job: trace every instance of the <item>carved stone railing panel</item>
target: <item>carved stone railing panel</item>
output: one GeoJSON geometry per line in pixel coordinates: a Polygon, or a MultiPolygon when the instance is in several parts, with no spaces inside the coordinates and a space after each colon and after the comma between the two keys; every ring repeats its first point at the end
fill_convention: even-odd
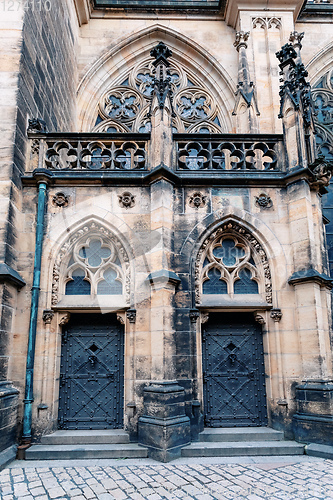
{"type": "Polygon", "coordinates": [[[39,151],[39,167],[51,170],[64,171],[81,170],[85,171],[124,170],[146,170],[148,162],[148,138],[143,134],[138,137],[127,134],[123,138],[101,137],[101,134],[87,135],[81,134],[80,138],[75,138],[75,133],[71,138],[68,134],[64,134],[65,138],[48,136],[41,138],[38,150],[31,153],[36,155],[39,151]]]}
{"type": "Polygon", "coordinates": [[[205,139],[201,136],[184,136],[179,134],[176,138],[176,144],[177,166],[178,170],[192,171],[199,170],[237,171],[241,170],[252,171],[272,171],[274,172],[285,171],[284,149],[282,136],[258,136],[248,137],[244,140],[243,136],[225,135],[212,135],[205,139]]]}

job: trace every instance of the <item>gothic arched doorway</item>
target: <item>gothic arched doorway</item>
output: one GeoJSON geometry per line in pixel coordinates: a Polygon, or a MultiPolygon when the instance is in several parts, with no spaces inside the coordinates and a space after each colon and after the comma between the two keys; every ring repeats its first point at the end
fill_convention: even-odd
{"type": "Polygon", "coordinates": [[[68,324],[64,326],[62,338],[59,398],[59,427],[63,429],[114,429],[123,427],[124,373],[124,327],[117,320],[116,314],[73,314],[68,324]]]}
{"type": "Polygon", "coordinates": [[[261,326],[255,321],[252,313],[210,313],[208,322],[203,325],[202,336],[202,347],[204,410],[205,425],[211,427],[257,426],[267,425],[267,413],[265,379],[264,356],[261,326]]]}

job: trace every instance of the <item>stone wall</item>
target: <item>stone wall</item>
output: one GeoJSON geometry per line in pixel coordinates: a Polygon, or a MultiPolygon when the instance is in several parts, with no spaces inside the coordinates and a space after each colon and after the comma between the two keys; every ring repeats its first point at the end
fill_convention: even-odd
{"type": "MultiPolygon", "coordinates": [[[[33,236],[30,241],[32,245],[27,249],[23,233],[26,223],[33,225],[33,217],[28,223],[22,212],[22,193],[21,176],[25,170],[25,162],[30,150],[30,145],[26,135],[28,119],[37,117],[43,119],[49,129],[61,131],[73,129],[75,121],[75,95],[77,83],[76,72],[76,45],[78,30],[74,7],[71,2],[43,2],[32,4],[25,12],[19,8],[2,12],[1,23],[5,29],[0,33],[0,46],[4,64],[1,69],[0,90],[1,96],[0,107],[2,118],[1,126],[2,144],[1,175],[0,262],[25,275],[27,284],[23,292],[17,293],[15,287],[5,284],[1,285],[1,323],[0,381],[10,378],[11,366],[17,362],[12,358],[18,308],[22,297],[25,305],[23,318],[24,328],[20,337],[20,348],[23,354],[19,379],[12,381],[21,391],[21,398],[24,387],[24,358],[26,350],[29,319],[29,306],[33,259],[33,236]]],[[[12,427],[15,428],[16,420],[15,413],[6,403],[1,413],[0,428],[1,436],[5,427],[7,436],[14,436],[9,421],[9,412],[12,427]]],[[[0,450],[10,444],[7,440],[0,443],[0,450]]]]}

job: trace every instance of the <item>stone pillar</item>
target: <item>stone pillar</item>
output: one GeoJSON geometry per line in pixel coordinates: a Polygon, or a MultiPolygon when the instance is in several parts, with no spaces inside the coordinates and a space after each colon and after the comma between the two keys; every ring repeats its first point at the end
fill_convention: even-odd
{"type": "Polygon", "coordinates": [[[150,266],[151,272],[147,278],[151,286],[151,384],[144,389],[144,404],[143,415],[138,418],[138,442],[149,448],[149,456],[157,460],[167,462],[180,455],[181,447],[190,442],[190,420],[185,414],[184,389],[176,382],[176,349],[174,299],[175,289],[181,281],[173,271],[173,218],[174,186],[168,175],[171,165],[172,131],[172,96],[168,71],[168,59],[173,53],[161,42],[150,53],[155,58],[155,78],[151,109],[152,130],[151,145],[151,159],[154,173],[150,187],[151,197],[151,231],[160,233],[159,243],[150,254],[150,266]]]}
{"type": "Polygon", "coordinates": [[[243,134],[246,133],[258,133],[258,123],[257,116],[260,114],[258,108],[256,95],[253,82],[251,80],[246,50],[249,36],[249,32],[237,31],[234,45],[239,54],[238,82],[236,96],[236,100],[233,113],[237,118],[237,133],[243,134]]]}

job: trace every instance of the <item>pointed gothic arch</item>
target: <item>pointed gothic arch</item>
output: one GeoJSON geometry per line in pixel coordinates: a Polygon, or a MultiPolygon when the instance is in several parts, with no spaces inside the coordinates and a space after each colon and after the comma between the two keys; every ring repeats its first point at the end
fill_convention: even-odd
{"type": "Polygon", "coordinates": [[[88,69],[79,86],[78,93],[79,127],[80,131],[92,131],[96,125],[96,118],[98,111],[100,99],[106,96],[110,88],[122,87],[122,84],[135,68],[144,67],[151,61],[150,51],[159,41],[163,41],[173,52],[172,58],[175,65],[186,70],[187,75],[192,79],[195,87],[200,81],[200,86],[208,92],[220,110],[220,131],[227,133],[233,132],[234,122],[232,111],[234,107],[236,84],[224,68],[204,49],[186,37],[175,31],[160,25],[155,25],[131,35],[104,54],[88,69]]]}
{"type": "Polygon", "coordinates": [[[119,235],[104,223],[94,218],[88,218],[77,225],[68,233],[56,250],[53,261],[52,274],[51,307],[97,306],[104,307],[107,301],[110,307],[118,308],[129,307],[131,298],[131,291],[133,287],[133,272],[131,268],[131,256],[129,251],[119,235]]]}
{"type": "MultiPolygon", "coordinates": [[[[229,219],[220,225],[204,239],[197,254],[195,262],[195,302],[198,307],[206,302],[203,296],[223,296],[234,300],[237,297],[248,295],[255,296],[264,303],[272,304],[272,279],[271,272],[266,251],[256,237],[239,222],[229,219]]],[[[216,298],[216,306],[219,299],[216,298]]]]}

